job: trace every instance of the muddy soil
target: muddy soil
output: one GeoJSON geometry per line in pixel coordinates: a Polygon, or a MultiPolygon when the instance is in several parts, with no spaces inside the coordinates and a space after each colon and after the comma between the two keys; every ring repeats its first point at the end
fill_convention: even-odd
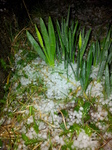
{"type": "Polygon", "coordinates": [[[106,32],[112,23],[112,1],[101,0],[100,2],[96,0],[85,0],[87,1],[79,0],[81,1],[75,0],[68,1],[66,0],[59,1],[61,0],[54,1],[50,0],[46,0],[46,4],[44,1],[43,3],[43,6],[38,7],[38,5],[34,7],[34,13],[32,13],[33,21],[36,23],[40,22],[39,21],[39,17],[37,16],[43,17],[47,22],[49,14],[54,20],[58,18],[59,20],[63,17],[62,16],[65,18],[67,17],[69,5],[71,9],[71,16],[70,14],[71,20],[78,20],[82,27],[86,27],[86,29],[88,29],[92,28],[93,32],[95,37],[98,36],[98,32],[100,36],[104,36],[106,33],[106,32]],[[45,9],[43,9],[43,7],[44,5],[45,9]],[[35,11],[36,10],[38,11],[35,11]]]}

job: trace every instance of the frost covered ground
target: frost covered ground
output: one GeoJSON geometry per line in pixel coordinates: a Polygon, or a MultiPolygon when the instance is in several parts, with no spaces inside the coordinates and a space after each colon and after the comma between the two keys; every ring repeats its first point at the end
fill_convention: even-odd
{"type": "MultiPolygon", "coordinates": [[[[7,99],[7,104],[4,109],[4,115],[0,121],[1,126],[0,133],[0,137],[5,142],[4,147],[7,147],[7,149],[28,150],[50,150],[48,149],[56,150],[82,150],[94,150],[99,149],[112,150],[112,94],[108,99],[104,95],[104,86],[103,78],[101,82],[97,82],[97,78],[98,68],[92,68],[91,78],[93,79],[86,91],[86,93],[82,93],[80,82],[75,80],[73,72],[70,66],[68,66],[68,78],[67,75],[67,71],[65,67],[63,62],[59,64],[56,61],[54,69],[50,67],[38,57],[34,60],[27,64],[25,64],[25,56],[23,57],[23,52],[21,49],[18,54],[15,55],[15,72],[13,76],[10,80],[11,85],[9,93],[7,99]]],[[[76,68],[76,64],[73,64],[74,71],[76,68]]]]}

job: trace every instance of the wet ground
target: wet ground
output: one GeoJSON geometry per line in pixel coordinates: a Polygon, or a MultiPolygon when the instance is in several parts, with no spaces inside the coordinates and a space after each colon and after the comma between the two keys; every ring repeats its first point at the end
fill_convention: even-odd
{"type": "MultiPolygon", "coordinates": [[[[88,0],[84,1],[82,0],[78,1],[78,0],[75,1],[71,0],[72,1],[66,0],[44,0],[40,2],[38,0],[37,4],[28,6],[28,2],[26,5],[32,18],[33,22],[38,23],[39,21],[39,17],[43,17],[46,21],[49,15],[54,19],[60,19],[63,17],[62,16],[66,18],[68,12],[68,8],[70,5],[71,11],[71,19],[76,20],[78,20],[81,25],[81,26],[85,26],[87,29],[92,28],[93,32],[94,39],[96,39],[96,37],[100,35],[101,39],[105,35],[109,27],[111,26],[112,22],[112,1],[102,0],[101,1],[95,0],[88,0]]],[[[0,59],[3,58],[8,64],[8,56],[10,55],[11,51],[11,44],[13,37],[12,35],[18,31],[18,26],[21,28],[25,26],[28,19],[29,19],[26,10],[22,2],[22,0],[18,7],[16,5],[18,4],[14,3],[13,5],[8,5],[8,8],[5,3],[6,1],[5,0],[1,0],[0,3],[0,54],[0,59]]],[[[4,93],[3,87],[6,81],[6,78],[8,74],[8,71],[4,71],[0,64],[0,99],[3,97],[4,93]]]]}

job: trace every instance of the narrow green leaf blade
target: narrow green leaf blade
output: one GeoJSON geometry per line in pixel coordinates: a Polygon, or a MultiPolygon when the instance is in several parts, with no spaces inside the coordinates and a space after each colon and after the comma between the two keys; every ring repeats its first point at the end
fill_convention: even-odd
{"type": "Polygon", "coordinates": [[[55,33],[53,25],[51,18],[52,17],[49,17],[48,28],[49,38],[50,42],[49,40],[50,49],[48,50],[49,56],[52,62],[53,64],[54,62],[55,55],[56,47],[56,40],[55,33]]]}
{"type": "Polygon", "coordinates": [[[33,106],[29,106],[29,112],[30,116],[33,115],[33,106]]]}
{"type": "Polygon", "coordinates": [[[100,81],[102,76],[103,75],[106,63],[106,61],[102,61],[99,68],[98,75],[98,81],[100,81]]]}
{"type": "Polygon", "coordinates": [[[91,136],[93,132],[93,130],[87,125],[85,125],[85,129],[84,127],[85,133],[89,136],[91,136]]]}
{"type": "Polygon", "coordinates": [[[29,138],[25,135],[27,134],[22,133],[22,139],[26,142],[30,141],[29,140],[29,138]]]}
{"type": "Polygon", "coordinates": [[[101,57],[103,57],[100,64],[98,75],[98,80],[100,81],[105,69],[106,64],[108,55],[108,50],[107,50],[103,52],[103,56],[101,57]]]}
{"type": "Polygon", "coordinates": [[[70,28],[69,30],[69,44],[68,42],[69,52],[70,50],[69,54],[70,62],[72,58],[73,57],[72,54],[72,47],[73,49],[72,40],[72,34],[70,28]]]}
{"type": "Polygon", "coordinates": [[[63,53],[64,55],[65,49],[62,39],[62,38],[61,34],[62,36],[60,26],[58,20],[57,22],[57,30],[58,34],[61,47],[63,53]]]}
{"type": "Polygon", "coordinates": [[[85,116],[88,115],[88,112],[89,114],[91,104],[89,102],[85,102],[83,106],[83,112],[82,110],[83,116],[83,117],[87,117],[85,116]]]}
{"type": "Polygon", "coordinates": [[[79,35],[79,40],[78,45],[79,43],[79,51],[81,49],[82,45],[82,40],[81,31],[79,35]]]}
{"type": "Polygon", "coordinates": [[[80,50],[78,51],[77,60],[77,66],[76,75],[76,79],[79,80],[80,76],[80,50]]]}
{"type": "Polygon", "coordinates": [[[110,83],[109,70],[108,64],[106,64],[105,75],[105,89],[108,97],[110,95],[110,91],[111,87],[110,89],[110,83]]]}
{"type": "Polygon", "coordinates": [[[107,62],[107,63],[111,64],[112,60],[112,52],[111,52],[108,57],[107,62]]]}
{"type": "Polygon", "coordinates": [[[75,123],[71,126],[70,126],[69,130],[70,132],[74,132],[75,131],[78,136],[80,132],[81,132],[82,128],[81,126],[75,123]]]}
{"type": "Polygon", "coordinates": [[[44,42],[47,55],[49,55],[48,52],[49,54],[50,45],[49,36],[47,30],[47,29],[44,22],[42,18],[40,18],[40,26],[42,35],[44,42]]]}
{"type": "Polygon", "coordinates": [[[35,24],[36,33],[40,44],[43,49],[44,45],[43,42],[42,37],[37,27],[36,26],[35,24]]]}
{"type": "Polygon", "coordinates": [[[84,35],[82,33],[82,38],[83,42],[82,40],[82,46],[80,52],[81,50],[80,57],[80,63],[82,63],[82,59],[87,46],[89,39],[91,31],[91,28],[87,33],[83,41],[83,37],[84,35]]]}
{"type": "Polygon", "coordinates": [[[66,50],[69,54],[70,51],[69,46],[69,39],[68,28],[69,27],[65,26],[65,32],[64,36],[65,38],[64,42],[65,44],[66,50]]]}
{"type": "Polygon", "coordinates": [[[36,133],[38,134],[39,132],[39,127],[34,120],[34,124],[33,127],[36,133]]]}
{"type": "Polygon", "coordinates": [[[91,71],[92,63],[93,58],[92,55],[92,46],[91,46],[88,54],[87,61],[87,69],[86,67],[87,71],[86,69],[86,74],[85,87],[85,91],[86,89],[87,88],[90,75],[91,71]]]}
{"type": "Polygon", "coordinates": [[[69,62],[69,63],[72,69],[75,79],[77,80],[77,77],[72,65],[70,61],[69,62]]]}
{"type": "Polygon", "coordinates": [[[93,66],[96,66],[96,56],[97,58],[96,53],[96,47],[94,43],[92,44],[93,54],[93,66]]]}
{"type": "Polygon", "coordinates": [[[27,36],[30,42],[34,49],[43,60],[45,61],[46,58],[42,50],[39,45],[33,37],[27,30],[26,32],[27,36]]]}
{"type": "Polygon", "coordinates": [[[50,47],[50,45],[49,36],[44,22],[42,18],[40,18],[40,25],[42,36],[44,41],[45,47],[43,47],[43,49],[47,59],[47,61],[50,65],[50,60],[49,56],[50,54],[49,53],[50,49],[49,51],[50,47]]]}
{"type": "Polygon", "coordinates": [[[86,61],[84,61],[82,66],[81,69],[81,75],[80,79],[81,85],[83,90],[85,90],[85,86],[86,74],[86,61]]]}
{"type": "Polygon", "coordinates": [[[69,21],[70,13],[70,8],[69,6],[67,18],[66,25],[67,27],[69,25],[69,21]]]}
{"type": "Polygon", "coordinates": [[[76,22],[73,33],[73,36],[74,38],[77,30],[78,25],[78,21],[76,21],[76,22]]]}
{"type": "Polygon", "coordinates": [[[98,65],[100,63],[101,57],[100,59],[101,55],[101,50],[99,42],[97,40],[96,47],[96,64],[98,65]]]}
{"type": "Polygon", "coordinates": [[[3,145],[2,140],[0,138],[0,149],[3,145]]]}

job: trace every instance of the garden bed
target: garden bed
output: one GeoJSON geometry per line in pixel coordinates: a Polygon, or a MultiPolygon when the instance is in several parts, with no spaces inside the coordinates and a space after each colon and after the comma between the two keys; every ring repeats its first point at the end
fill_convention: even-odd
{"type": "Polygon", "coordinates": [[[0,124],[1,125],[0,132],[0,144],[3,149],[33,150],[37,149],[44,150],[63,150],[68,149],[72,150],[89,149],[87,150],[103,149],[107,150],[112,148],[112,91],[111,93],[112,85],[112,73],[110,67],[112,55],[112,47],[111,30],[109,30],[106,38],[102,41],[88,44],[91,30],[89,30],[85,35],[84,28],[81,32],[78,28],[78,22],[74,23],[69,28],[69,13],[66,21],[63,19],[61,25],[56,21],[57,33],[54,29],[51,18],[49,16],[48,27],[47,29],[41,17],[40,22],[40,30],[35,26],[38,42],[34,38],[27,30],[27,36],[31,44],[34,49],[26,50],[19,49],[14,56],[15,57],[12,69],[14,71],[9,81],[9,76],[8,76],[5,88],[10,90],[5,98],[7,99],[5,107],[3,109],[0,124]]]}

